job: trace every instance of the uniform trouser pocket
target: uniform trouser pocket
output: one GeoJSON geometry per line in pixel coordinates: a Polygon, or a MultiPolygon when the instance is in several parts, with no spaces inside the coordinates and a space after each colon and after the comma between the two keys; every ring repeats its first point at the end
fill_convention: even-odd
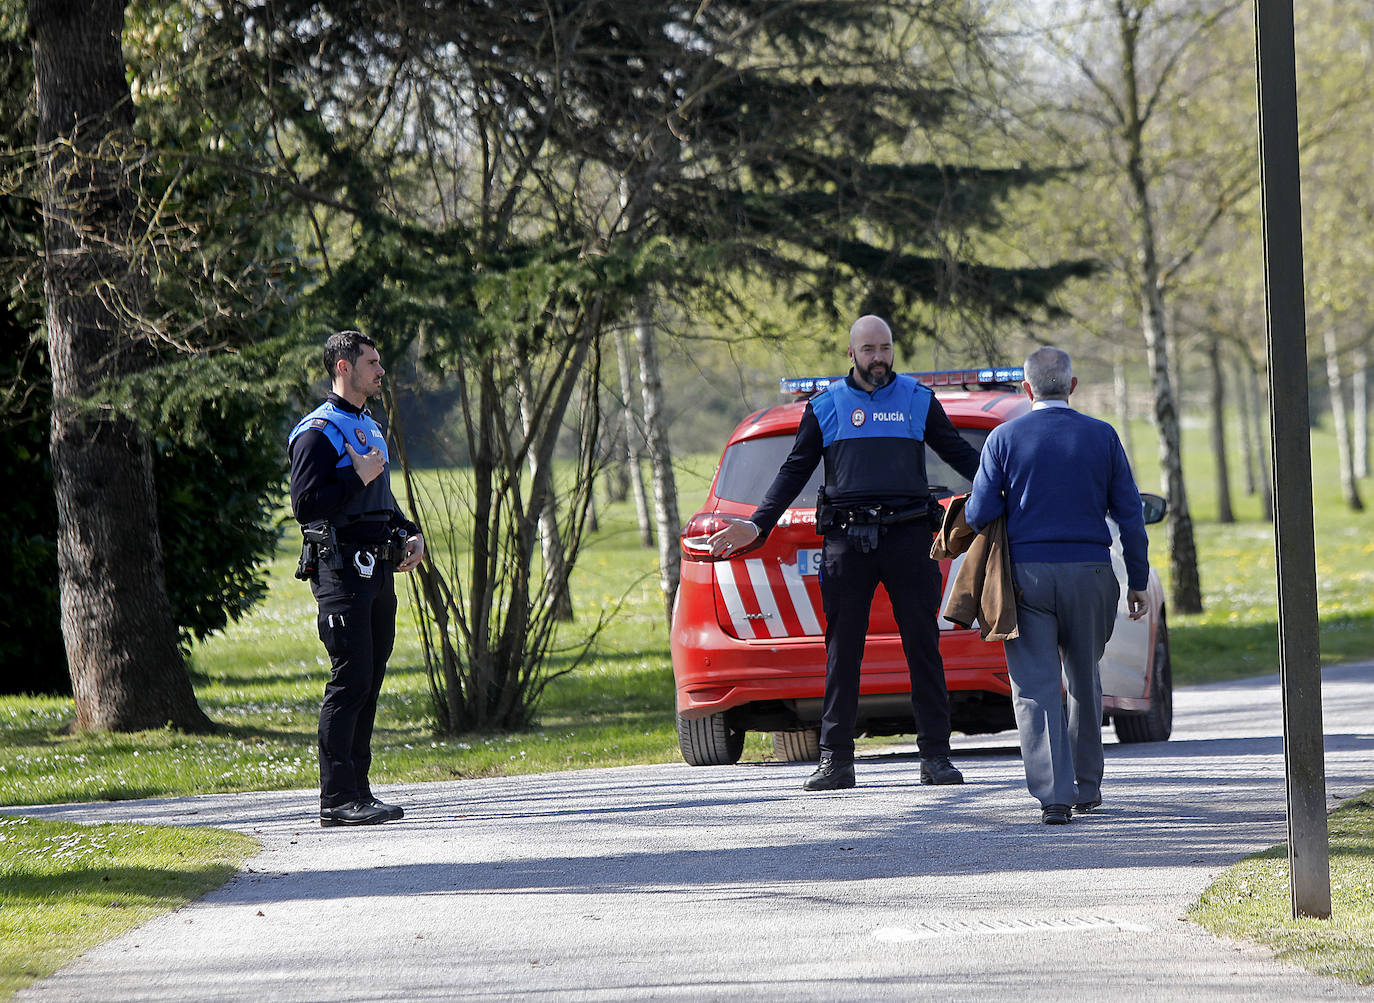
{"type": "Polygon", "coordinates": [[[321,774],[321,804],[329,808],[366,795],[371,758],[370,745],[377,702],[394,638],[395,597],[390,572],[365,581],[348,572],[322,574],[314,590],[319,604],[317,630],[331,661],[330,679],[325,688],[319,723],[319,750],[321,774]]]}

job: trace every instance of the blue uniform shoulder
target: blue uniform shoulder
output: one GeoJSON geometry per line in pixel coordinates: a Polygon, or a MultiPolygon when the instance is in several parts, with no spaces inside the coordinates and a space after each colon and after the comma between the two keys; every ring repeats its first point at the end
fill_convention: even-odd
{"type": "Polygon", "coordinates": [[[297,438],[306,431],[313,430],[323,433],[340,453],[344,452],[343,444],[346,428],[357,423],[357,417],[341,410],[330,401],[326,400],[302,418],[293,429],[288,438],[288,444],[294,443],[297,438]]]}

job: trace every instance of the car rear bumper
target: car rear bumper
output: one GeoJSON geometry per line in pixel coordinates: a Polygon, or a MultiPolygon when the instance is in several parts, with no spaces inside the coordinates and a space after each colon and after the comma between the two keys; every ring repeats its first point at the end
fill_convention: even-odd
{"type": "MultiPolygon", "coordinates": [[[[677,712],[687,719],[697,719],[753,703],[821,700],[824,694],[825,648],[819,638],[746,640],[731,637],[713,624],[689,629],[675,626],[672,650],[677,712]]],[[[982,641],[976,630],[946,630],[941,634],[941,655],[950,694],[987,693],[1010,700],[1011,688],[1001,645],[982,641]]],[[[910,677],[898,634],[869,636],[860,675],[860,698],[910,694],[910,677]]],[[[1104,713],[1142,713],[1150,710],[1150,698],[1103,694],[1104,713]]]]}
{"type": "MultiPolygon", "coordinates": [[[[690,630],[676,630],[672,649],[678,713],[691,720],[756,702],[818,700],[824,695],[825,651],[823,642],[815,638],[792,640],[739,640],[709,626],[690,630]]],[[[942,636],[941,651],[949,691],[982,691],[1010,698],[1011,690],[1000,646],[981,642],[976,631],[951,631],[942,636]]],[[[860,675],[860,697],[910,693],[910,676],[898,635],[869,636],[860,675]]]]}

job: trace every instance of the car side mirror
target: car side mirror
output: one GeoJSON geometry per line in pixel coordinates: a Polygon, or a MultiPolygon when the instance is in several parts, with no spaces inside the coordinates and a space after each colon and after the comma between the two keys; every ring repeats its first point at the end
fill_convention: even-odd
{"type": "Polygon", "coordinates": [[[1168,505],[1166,498],[1155,494],[1142,492],[1140,495],[1142,503],[1145,524],[1149,525],[1162,521],[1167,513],[1168,505]]]}

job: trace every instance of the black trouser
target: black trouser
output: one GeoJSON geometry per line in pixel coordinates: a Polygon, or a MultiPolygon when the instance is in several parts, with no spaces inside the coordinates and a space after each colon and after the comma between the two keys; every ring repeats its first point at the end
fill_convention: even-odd
{"type": "Polygon", "coordinates": [[[885,527],[875,550],[865,553],[840,529],[824,536],[820,587],[826,619],[827,669],[820,742],[820,749],[841,760],[853,758],[860,671],[869,622],[870,607],[877,585],[882,582],[890,598],[910,674],[912,702],[917,728],[918,748],[922,757],[948,755],[951,725],[948,695],[939,647],[938,610],[943,588],[939,564],[930,558],[931,533],[928,521],[921,519],[885,527]]]}
{"type": "Polygon", "coordinates": [[[331,678],[325,689],[319,724],[319,752],[322,808],[330,808],[369,798],[370,745],[379,694],[394,641],[396,604],[392,564],[377,561],[371,578],[362,578],[352,565],[350,560],[340,572],[321,568],[311,586],[319,606],[318,631],[331,659],[331,678]]]}

